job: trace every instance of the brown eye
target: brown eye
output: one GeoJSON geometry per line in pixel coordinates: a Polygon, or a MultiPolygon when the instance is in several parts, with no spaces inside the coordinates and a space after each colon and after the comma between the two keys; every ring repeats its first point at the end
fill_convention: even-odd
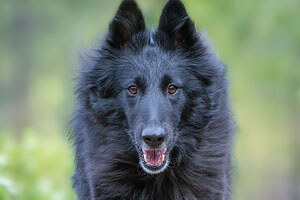
{"type": "Polygon", "coordinates": [[[168,93],[171,94],[175,94],[176,93],[178,88],[176,86],[172,85],[170,85],[168,89],[168,93]]]}
{"type": "Polygon", "coordinates": [[[136,93],[137,95],[137,87],[135,86],[130,86],[128,89],[128,90],[130,93],[135,95],[136,93]]]}

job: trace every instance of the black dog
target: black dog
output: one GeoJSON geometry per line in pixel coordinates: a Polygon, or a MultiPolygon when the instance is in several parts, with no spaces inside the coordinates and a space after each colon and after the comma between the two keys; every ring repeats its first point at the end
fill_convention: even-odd
{"type": "Polygon", "coordinates": [[[181,1],[177,0],[170,0],[163,10],[157,31],[146,31],[143,15],[134,0],[124,0],[121,4],[117,13],[110,25],[107,37],[100,46],[86,61],[77,81],[77,104],[72,125],[73,129],[74,144],[76,149],[76,169],[74,177],[74,186],[78,195],[78,199],[97,200],[111,199],[136,200],[195,200],[230,200],[230,190],[231,145],[233,132],[231,112],[228,100],[225,66],[209,48],[202,35],[198,34],[181,1]]]}

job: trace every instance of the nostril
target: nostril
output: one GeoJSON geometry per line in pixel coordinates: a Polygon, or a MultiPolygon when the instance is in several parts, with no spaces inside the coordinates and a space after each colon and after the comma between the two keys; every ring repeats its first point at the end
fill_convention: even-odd
{"type": "Polygon", "coordinates": [[[162,137],[158,137],[157,140],[157,142],[163,142],[164,138],[162,137]]]}
{"type": "Polygon", "coordinates": [[[151,142],[152,141],[150,137],[144,137],[144,141],[147,142],[151,142]]]}

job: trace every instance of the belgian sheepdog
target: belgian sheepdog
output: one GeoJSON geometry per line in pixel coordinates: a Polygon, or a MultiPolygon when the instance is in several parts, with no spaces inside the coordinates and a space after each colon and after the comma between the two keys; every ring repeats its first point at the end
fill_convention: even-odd
{"type": "Polygon", "coordinates": [[[76,106],[72,123],[72,132],[76,154],[76,167],[73,179],[73,185],[80,200],[218,200],[230,200],[230,188],[231,150],[233,129],[226,77],[226,67],[212,51],[202,34],[198,33],[183,4],[180,0],[169,0],[163,9],[159,23],[158,28],[154,30],[147,30],[142,13],[134,0],[123,0],[115,16],[111,22],[106,36],[99,46],[86,58],[77,78],[76,106]]]}

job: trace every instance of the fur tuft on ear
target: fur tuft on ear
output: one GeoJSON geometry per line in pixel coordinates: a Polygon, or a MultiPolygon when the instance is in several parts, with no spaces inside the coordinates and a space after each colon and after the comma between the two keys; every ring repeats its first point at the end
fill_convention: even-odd
{"type": "Polygon", "coordinates": [[[166,33],[169,37],[174,39],[177,44],[185,46],[192,46],[197,40],[197,33],[193,22],[188,15],[186,10],[183,4],[180,0],[169,0],[165,6],[163,10],[161,15],[158,29],[166,33]]]}
{"type": "Polygon", "coordinates": [[[137,4],[134,0],[123,0],[114,18],[110,24],[108,38],[107,36],[107,40],[112,47],[120,48],[126,44],[130,39],[133,34],[141,32],[145,30],[145,23],[143,15],[137,4]]]}

